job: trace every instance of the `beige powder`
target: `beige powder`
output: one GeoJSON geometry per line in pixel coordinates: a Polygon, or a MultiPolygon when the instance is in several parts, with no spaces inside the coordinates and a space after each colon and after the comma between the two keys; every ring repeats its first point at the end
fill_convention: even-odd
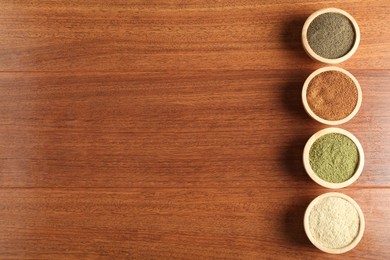
{"type": "Polygon", "coordinates": [[[348,201],[342,198],[336,197],[326,197],[319,201],[311,210],[309,220],[309,225],[310,231],[315,240],[316,240],[323,246],[327,248],[336,249],[346,247],[354,241],[358,234],[360,225],[360,221],[358,213],[354,206],[348,201]]]}

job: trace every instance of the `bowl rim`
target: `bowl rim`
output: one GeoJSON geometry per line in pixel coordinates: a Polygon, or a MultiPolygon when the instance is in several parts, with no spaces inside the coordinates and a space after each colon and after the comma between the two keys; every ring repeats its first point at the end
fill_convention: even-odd
{"type": "Polygon", "coordinates": [[[358,139],[351,133],[346,130],[339,128],[332,127],[330,128],[326,128],[319,131],[312,135],[308,140],[305,145],[303,152],[303,164],[306,172],[313,181],[322,186],[328,188],[333,189],[337,189],[346,187],[350,185],[356,181],[360,176],[363,170],[364,164],[365,162],[364,151],[362,146],[358,139]],[[346,136],[352,140],[356,146],[358,150],[359,158],[358,166],[351,178],[343,182],[339,183],[333,183],[326,181],[322,179],[315,173],[311,167],[310,162],[309,154],[312,146],[317,139],[325,135],[331,133],[337,133],[342,134],[346,136]]]}
{"type": "Polygon", "coordinates": [[[362,92],[361,87],[358,81],[355,76],[346,70],[339,67],[333,66],[329,66],[320,68],[311,73],[304,82],[301,95],[302,95],[302,102],[305,110],[310,117],[321,123],[328,125],[339,125],[347,122],[353,118],[358,112],[361,106],[362,102],[362,92]],[[312,79],[318,75],[322,73],[329,71],[335,71],[340,72],[344,74],[350,78],[354,83],[358,93],[358,96],[356,105],[352,112],[346,117],[339,120],[328,120],[321,117],[314,113],[310,107],[307,100],[307,90],[312,79]]]}
{"type": "Polygon", "coordinates": [[[302,33],[301,37],[302,43],[307,54],[313,59],[319,61],[323,63],[332,64],[337,64],[342,62],[350,58],[356,51],[359,45],[361,36],[360,33],[360,29],[355,19],[347,12],[341,9],[337,8],[323,8],[311,14],[306,20],[304,24],[302,29],[302,33]],[[319,55],[314,52],[309,44],[307,37],[307,31],[312,21],[317,17],[326,13],[338,13],[343,15],[347,17],[351,22],[353,26],[355,33],[355,40],[353,45],[351,49],[343,56],[335,59],[331,59],[323,57],[319,55]]]}
{"type": "Polygon", "coordinates": [[[339,254],[344,253],[351,250],[357,246],[361,240],[363,236],[365,228],[365,221],[363,212],[361,208],[355,200],[348,196],[344,194],[337,192],[329,192],[318,196],[312,200],[306,209],[304,216],[304,229],[307,236],[313,245],[322,251],[327,253],[334,254],[339,254]],[[352,204],[358,213],[360,222],[358,235],[356,237],[350,244],[342,248],[332,249],[334,248],[328,248],[322,245],[315,239],[310,231],[309,225],[310,227],[309,219],[312,208],[321,200],[328,197],[338,197],[346,200],[352,204]]]}

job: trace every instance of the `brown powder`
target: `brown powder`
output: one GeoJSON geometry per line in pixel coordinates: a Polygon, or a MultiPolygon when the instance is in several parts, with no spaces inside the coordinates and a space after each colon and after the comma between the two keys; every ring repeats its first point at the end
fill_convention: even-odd
{"type": "Polygon", "coordinates": [[[325,71],[314,77],[310,82],[307,89],[307,102],[312,111],[318,116],[327,120],[334,121],[343,119],[352,113],[357,104],[358,98],[358,92],[355,84],[351,78],[342,72],[336,71],[325,71]]]}

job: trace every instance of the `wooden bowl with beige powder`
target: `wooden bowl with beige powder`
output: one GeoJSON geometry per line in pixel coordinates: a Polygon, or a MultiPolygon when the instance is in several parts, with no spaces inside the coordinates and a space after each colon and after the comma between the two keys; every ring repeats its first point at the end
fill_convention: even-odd
{"type": "Polygon", "coordinates": [[[365,221],[363,213],[359,205],[351,198],[345,194],[334,192],[330,192],[321,195],[314,199],[308,206],[304,215],[304,229],[307,236],[314,246],[327,253],[334,254],[340,254],[351,250],[356,247],[363,237],[365,226],[365,221]]]}
{"type": "Polygon", "coordinates": [[[349,72],[341,68],[332,66],[318,69],[311,74],[306,80],[303,86],[302,93],[302,99],[303,105],[306,111],[312,118],[321,123],[329,125],[337,125],[342,124],[352,119],[357,114],[362,102],[362,93],[360,85],[356,78],[349,72]]]}
{"type": "Polygon", "coordinates": [[[303,155],[303,163],[306,171],[310,178],[318,184],[326,188],[337,189],[347,187],[356,181],[360,176],[363,170],[365,159],[363,148],[358,139],[351,133],[343,129],[333,127],[320,130],[309,138],[304,148],[303,155]]]}
{"type": "Polygon", "coordinates": [[[329,64],[336,64],[344,61],[351,57],[357,50],[360,40],[360,30],[356,21],[350,14],[340,9],[334,8],[325,8],[315,12],[307,18],[302,30],[302,43],[306,52],[312,59],[329,64]]]}

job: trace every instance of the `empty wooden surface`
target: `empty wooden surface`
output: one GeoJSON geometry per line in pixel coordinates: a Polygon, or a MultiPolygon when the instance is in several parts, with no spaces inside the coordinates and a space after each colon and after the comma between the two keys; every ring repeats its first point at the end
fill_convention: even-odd
{"type": "Polygon", "coordinates": [[[387,0],[354,1],[255,0],[223,1],[94,1],[0,0],[0,259],[7,259],[241,259],[336,259],[341,257],[322,253],[311,245],[303,231],[303,213],[309,202],[318,195],[329,191],[310,180],[302,167],[302,151],[307,138],[324,127],[308,117],[301,104],[300,93],[305,78],[318,67],[325,66],[309,59],[303,50],[300,41],[300,31],[305,20],[312,12],[325,7],[338,7],[351,13],[357,21],[362,33],[361,43],[353,58],[339,65],[354,74],[362,85],[363,101],[361,109],[354,119],[342,126],[358,137],[365,151],[366,164],[361,177],[352,186],[340,191],[355,199],[362,207],[366,220],[366,231],[361,243],[352,251],[341,256],[352,259],[390,259],[390,253],[390,101],[390,4],[387,0]]]}

